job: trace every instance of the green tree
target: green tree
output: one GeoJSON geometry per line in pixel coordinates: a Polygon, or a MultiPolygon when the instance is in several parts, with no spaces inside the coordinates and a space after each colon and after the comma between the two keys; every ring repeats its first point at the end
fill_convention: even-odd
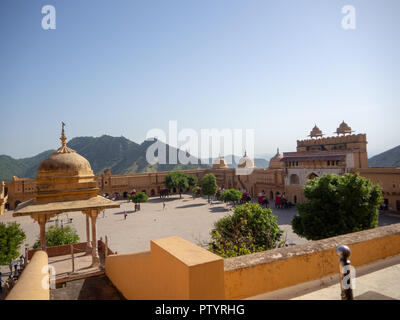
{"type": "Polygon", "coordinates": [[[216,179],[215,175],[210,173],[205,175],[202,180],[201,190],[201,194],[208,197],[208,201],[210,201],[210,196],[214,196],[216,193],[218,189],[217,182],[216,184],[216,179]]]}
{"type": "MultiPolygon", "coordinates": [[[[76,229],[70,226],[61,227],[55,226],[50,226],[46,233],[46,246],[49,247],[69,244],[73,244],[78,243],[80,239],[77,233],[76,229]]],[[[32,247],[35,249],[41,248],[40,237],[39,236],[37,240],[32,247]]]]}
{"type": "Polygon", "coordinates": [[[166,175],[165,181],[165,185],[167,189],[171,189],[175,188],[179,191],[180,197],[181,198],[182,198],[182,194],[181,196],[182,190],[188,189],[187,188],[189,187],[189,183],[187,174],[182,172],[176,171],[175,172],[171,172],[166,175]]]}
{"type": "Polygon", "coordinates": [[[229,190],[225,190],[221,195],[221,200],[223,200],[225,202],[232,202],[232,204],[234,204],[239,201],[242,197],[242,193],[239,191],[235,189],[227,189],[229,190]]]}
{"type": "Polygon", "coordinates": [[[198,179],[196,176],[192,175],[187,175],[188,181],[189,186],[191,187],[195,187],[197,185],[198,179]]]}
{"type": "Polygon", "coordinates": [[[373,185],[369,179],[362,177],[357,174],[346,174],[342,176],[332,174],[328,174],[318,178],[309,180],[303,190],[304,194],[308,200],[304,203],[296,205],[299,212],[292,220],[292,226],[295,233],[310,240],[316,240],[368,229],[375,228],[378,224],[378,206],[382,202],[381,189],[378,185],[373,185]]]}
{"type": "Polygon", "coordinates": [[[24,231],[20,227],[20,225],[14,222],[12,223],[10,222],[6,224],[0,222],[0,265],[6,265],[19,256],[19,250],[21,245],[26,238],[24,231]]]}
{"type": "Polygon", "coordinates": [[[144,192],[140,192],[135,194],[131,197],[131,201],[136,204],[141,203],[147,202],[148,201],[148,197],[144,192]]]}
{"type": "Polygon", "coordinates": [[[272,214],[272,210],[267,208],[263,209],[259,204],[251,203],[246,203],[235,207],[233,215],[225,217],[216,222],[214,228],[211,232],[212,241],[210,245],[210,251],[225,258],[238,256],[267,250],[275,248],[280,244],[283,231],[279,228],[276,217],[272,214]]]}

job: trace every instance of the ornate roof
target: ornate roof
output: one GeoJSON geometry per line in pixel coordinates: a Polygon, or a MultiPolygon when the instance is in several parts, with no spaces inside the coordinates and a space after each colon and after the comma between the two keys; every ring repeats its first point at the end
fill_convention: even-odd
{"type": "Polygon", "coordinates": [[[339,126],[336,131],[335,133],[339,134],[337,135],[343,134],[343,135],[347,134],[351,134],[353,132],[350,127],[343,121],[339,126]]]}
{"type": "Polygon", "coordinates": [[[323,136],[322,132],[317,126],[316,124],[310,133],[309,137],[314,138],[321,137],[323,136]]]}

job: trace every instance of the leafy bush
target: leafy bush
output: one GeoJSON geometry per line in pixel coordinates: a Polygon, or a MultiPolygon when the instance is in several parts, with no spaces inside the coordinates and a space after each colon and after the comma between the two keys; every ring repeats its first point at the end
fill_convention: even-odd
{"type": "Polygon", "coordinates": [[[247,203],[236,207],[232,216],[228,216],[221,219],[215,223],[215,227],[211,232],[212,241],[209,248],[212,252],[225,258],[232,257],[263,251],[274,248],[281,244],[280,240],[282,236],[283,232],[278,226],[276,217],[272,213],[272,209],[263,209],[259,204],[247,203]]]}
{"type": "Polygon", "coordinates": [[[299,212],[292,220],[292,226],[295,233],[310,240],[316,240],[368,229],[375,228],[378,224],[378,206],[382,202],[381,189],[378,185],[373,185],[369,179],[362,177],[357,174],[346,174],[342,176],[330,174],[326,174],[320,178],[309,180],[303,190],[308,202],[296,205],[299,212]]]}
{"type": "MultiPolygon", "coordinates": [[[[69,244],[73,244],[78,243],[80,239],[75,228],[68,226],[62,227],[50,226],[46,233],[46,246],[49,247],[69,244]]],[[[40,239],[40,235],[32,248],[36,249],[41,248],[40,239]]]]}
{"type": "Polygon", "coordinates": [[[189,186],[192,187],[196,186],[196,185],[198,181],[197,177],[193,175],[187,175],[188,181],[189,186]]]}
{"type": "Polygon", "coordinates": [[[240,200],[242,197],[242,193],[239,191],[235,189],[227,189],[229,190],[225,190],[221,195],[221,200],[223,200],[225,202],[232,202],[233,204],[236,202],[240,201],[240,200]]]}
{"type": "Polygon", "coordinates": [[[132,203],[133,201],[135,204],[139,203],[143,203],[148,201],[148,197],[144,192],[141,192],[137,193],[131,196],[132,203]]]}
{"type": "Polygon", "coordinates": [[[12,223],[10,222],[6,224],[0,222],[0,265],[4,265],[8,264],[19,256],[19,249],[21,245],[26,238],[24,231],[20,227],[20,225],[14,222],[12,223]]]}

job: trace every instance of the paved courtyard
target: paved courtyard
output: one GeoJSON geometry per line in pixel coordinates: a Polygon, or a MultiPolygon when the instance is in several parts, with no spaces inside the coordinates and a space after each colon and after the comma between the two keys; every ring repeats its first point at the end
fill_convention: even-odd
{"type": "MultiPolygon", "coordinates": [[[[110,248],[119,253],[136,252],[150,249],[150,240],[172,236],[179,236],[198,245],[206,245],[210,240],[209,232],[217,220],[231,213],[229,210],[230,206],[220,202],[216,202],[212,205],[208,204],[206,198],[198,198],[194,199],[189,195],[182,195],[183,199],[179,199],[179,195],[174,195],[165,200],[167,209],[163,210],[163,201],[158,198],[151,198],[147,203],[141,204],[141,210],[134,213],[134,204],[126,201],[119,201],[121,208],[109,209],[99,215],[97,222],[97,238],[108,236],[110,248]],[[125,221],[124,217],[124,211],[128,213],[125,221]]],[[[291,226],[291,219],[298,213],[294,207],[290,209],[273,209],[274,214],[278,217],[278,223],[285,232],[283,236],[287,243],[299,244],[308,241],[293,233],[291,226]]],[[[0,222],[15,221],[21,225],[27,236],[26,243],[31,247],[36,240],[39,233],[39,226],[29,217],[12,218],[12,210],[0,216],[0,222]]],[[[86,231],[85,216],[79,212],[60,215],[58,219],[63,220],[64,225],[70,225],[76,228],[82,242],[86,241],[86,231]],[[67,218],[73,218],[72,224],[66,224],[67,218]]],[[[399,218],[387,216],[380,216],[379,225],[385,225],[400,222],[399,218]]],[[[47,228],[55,223],[55,217],[47,223],[47,228]]]]}

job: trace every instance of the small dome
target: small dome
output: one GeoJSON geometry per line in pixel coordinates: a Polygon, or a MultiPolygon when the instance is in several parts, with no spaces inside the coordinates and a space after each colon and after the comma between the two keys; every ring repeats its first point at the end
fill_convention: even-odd
{"type": "Polygon", "coordinates": [[[215,169],[219,169],[228,168],[228,166],[224,158],[223,157],[219,157],[213,164],[213,168],[215,169]]]}
{"type": "Polygon", "coordinates": [[[350,134],[355,131],[352,131],[351,127],[348,126],[347,123],[344,122],[344,119],[337,129],[335,133],[339,134],[337,135],[344,134],[342,135],[348,134],[350,134]]]}
{"type": "Polygon", "coordinates": [[[70,200],[91,198],[97,196],[97,184],[89,162],[75,151],[66,146],[66,139],[64,131],[64,123],[61,138],[62,146],[40,164],[36,176],[37,193],[36,202],[44,202],[70,200]]]}
{"type": "Polygon", "coordinates": [[[284,166],[283,162],[280,160],[284,157],[280,154],[279,149],[280,148],[277,148],[277,152],[275,156],[270,159],[269,163],[269,167],[272,168],[283,168],[284,166]]]}
{"type": "Polygon", "coordinates": [[[309,137],[314,138],[321,137],[323,136],[322,132],[317,126],[316,124],[310,133],[309,137]]]}
{"type": "Polygon", "coordinates": [[[245,151],[245,155],[240,159],[238,164],[238,168],[255,168],[254,160],[247,156],[247,155],[245,151]]]}
{"type": "Polygon", "coordinates": [[[39,177],[43,174],[47,175],[50,173],[54,176],[93,176],[93,172],[89,163],[84,157],[75,152],[65,153],[59,153],[55,152],[41,163],[38,168],[37,177],[39,177]]]}

